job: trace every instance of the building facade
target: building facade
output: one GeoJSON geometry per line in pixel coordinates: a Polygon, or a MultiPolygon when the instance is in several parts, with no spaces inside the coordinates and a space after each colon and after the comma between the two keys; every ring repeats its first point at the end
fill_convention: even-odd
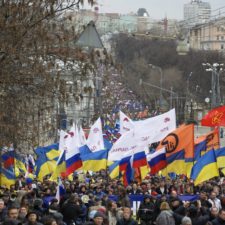
{"type": "Polygon", "coordinates": [[[197,50],[211,50],[224,51],[225,47],[225,17],[222,17],[204,24],[198,25],[190,29],[190,48],[197,50]]]}
{"type": "Polygon", "coordinates": [[[200,0],[192,0],[190,3],[184,4],[184,25],[187,27],[192,27],[196,25],[208,22],[210,20],[211,12],[211,7],[209,3],[208,2],[204,2],[200,0]]]}

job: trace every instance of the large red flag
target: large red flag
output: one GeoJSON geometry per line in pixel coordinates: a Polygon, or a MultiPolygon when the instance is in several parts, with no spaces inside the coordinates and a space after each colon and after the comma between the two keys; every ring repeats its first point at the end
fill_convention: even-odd
{"type": "Polygon", "coordinates": [[[225,106],[223,106],[215,108],[208,112],[208,114],[204,116],[202,120],[201,121],[201,125],[204,126],[214,127],[219,126],[225,126],[225,106]]]}

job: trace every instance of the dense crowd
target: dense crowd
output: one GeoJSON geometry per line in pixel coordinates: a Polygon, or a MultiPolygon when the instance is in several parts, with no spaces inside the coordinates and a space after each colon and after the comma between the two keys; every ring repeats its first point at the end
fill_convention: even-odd
{"type": "Polygon", "coordinates": [[[20,224],[25,225],[78,225],[82,224],[89,225],[135,225],[139,223],[143,225],[150,225],[154,224],[159,225],[218,225],[225,224],[225,183],[222,178],[214,179],[195,187],[191,181],[182,177],[178,177],[174,179],[159,177],[147,177],[143,182],[139,183],[135,182],[125,188],[119,179],[110,180],[105,172],[93,174],[75,174],[73,180],[63,180],[65,192],[58,201],[56,197],[57,184],[46,179],[42,182],[36,181],[28,182],[23,176],[19,177],[15,184],[9,188],[1,187],[0,198],[0,221],[2,225],[16,225],[20,224]],[[142,196],[143,200],[135,211],[129,196],[142,196]],[[182,200],[181,196],[194,196],[195,198],[189,201],[182,200]]]}

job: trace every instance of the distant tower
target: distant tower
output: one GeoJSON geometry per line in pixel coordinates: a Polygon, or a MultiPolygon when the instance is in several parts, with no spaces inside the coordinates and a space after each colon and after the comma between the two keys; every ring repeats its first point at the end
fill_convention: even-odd
{"type": "Polygon", "coordinates": [[[168,20],[166,15],[164,19],[163,19],[164,33],[165,34],[167,34],[168,28],[168,20]]]}
{"type": "Polygon", "coordinates": [[[191,0],[191,2],[186,4],[184,4],[184,20],[186,27],[192,27],[198,24],[200,24],[205,23],[209,21],[211,16],[211,7],[209,3],[208,2],[204,2],[200,0],[191,0]]]}
{"type": "Polygon", "coordinates": [[[95,15],[94,22],[97,22],[99,13],[99,9],[97,5],[95,8],[94,6],[94,11],[95,15]]]}

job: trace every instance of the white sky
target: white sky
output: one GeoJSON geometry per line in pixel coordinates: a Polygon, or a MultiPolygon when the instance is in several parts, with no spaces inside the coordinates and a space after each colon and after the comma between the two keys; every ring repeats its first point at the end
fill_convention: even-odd
{"type": "MultiPolygon", "coordinates": [[[[146,8],[151,18],[157,19],[161,19],[167,16],[167,18],[172,19],[183,19],[183,8],[184,4],[189,2],[192,0],[97,0],[100,14],[101,13],[110,12],[114,12],[124,14],[131,12],[137,12],[138,8],[146,8]]],[[[225,16],[225,1],[223,0],[203,0],[210,3],[212,9],[212,13],[214,15],[219,13],[219,10],[215,11],[213,11],[214,10],[221,8],[220,13],[225,16]]],[[[84,7],[87,8],[87,6],[84,7]]]]}

